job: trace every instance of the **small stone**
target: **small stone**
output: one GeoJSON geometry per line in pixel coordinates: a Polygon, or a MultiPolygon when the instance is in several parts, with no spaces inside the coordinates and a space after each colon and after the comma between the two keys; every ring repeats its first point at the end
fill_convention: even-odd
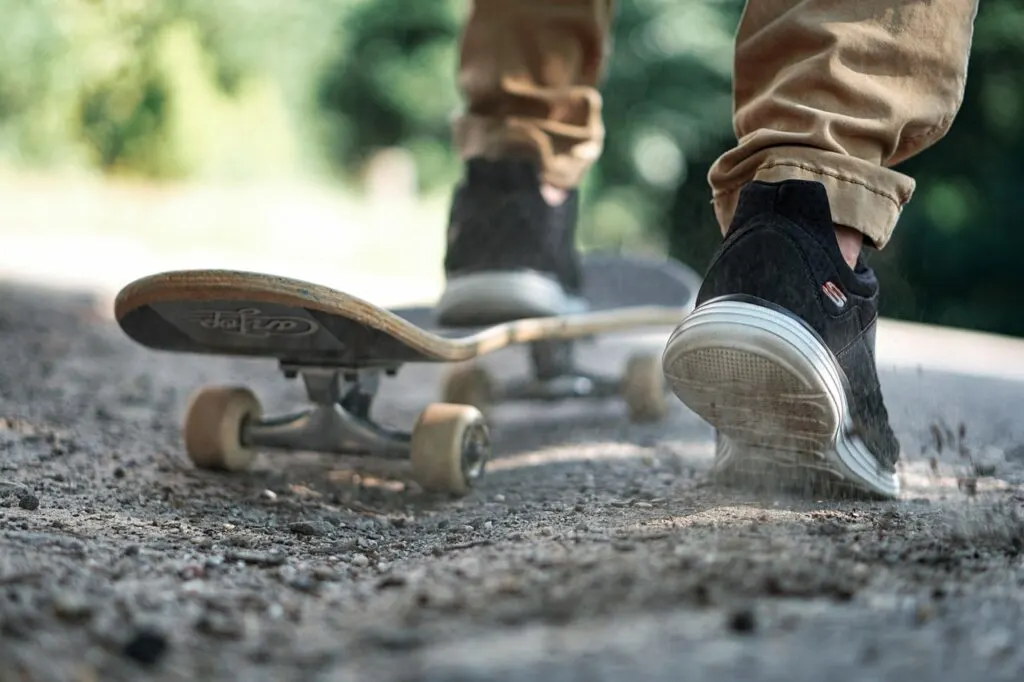
{"type": "Polygon", "coordinates": [[[934,619],[936,614],[936,609],[932,604],[925,602],[918,604],[914,614],[914,620],[918,625],[922,625],[934,619]]]}
{"type": "Polygon", "coordinates": [[[383,577],[377,584],[377,589],[382,590],[391,588],[402,587],[407,584],[407,580],[405,576],[398,574],[391,574],[383,577]]]}
{"type": "Polygon", "coordinates": [[[314,593],[317,589],[318,583],[311,578],[311,576],[304,574],[300,574],[286,583],[291,588],[304,593],[314,593]]]}
{"type": "Polygon", "coordinates": [[[754,612],[749,607],[732,612],[729,616],[728,621],[728,627],[733,631],[738,633],[747,634],[754,632],[756,629],[756,620],[754,612]]]}
{"type": "Polygon", "coordinates": [[[162,634],[149,630],[141,630],[130,640],[126,643],[122,650],[124,655],[146,666],[153,666],[163,657],[168,647],[168,642],[162,634]]]}
{"type": "Polygon", "coordinates": [[[653,508],[653,506],[651,503],[642,501],[637,501],[633,503],[633,507],[646,509],[653,508]]]}
{"type": "Polygon", "coordinates": [[[282,554],[258,552],[240,551],[230,551],[225,553],[225,560],[233,562],[238,562],[265,567],[279,566],[285,563],[287,557],[282,554]]]}
{"type": "Polygon", "coordinates": [[[330,582],[337,581],[339,578],[337,571],[328,566],[318,566],[312,569],[313,578],[323,582],[330,582]]]}
{"type": "Polygon", "coordinates": [[[30,493],[19,496],[18,501],[18,505],[22,510],[34,511],[38,509],[40,505],[39,498],[30,493]]]}
{"type": "Polygon", "coordinates": [[[53,601],[53,607],[55,615],[62,620],[79,622],[86,620],[92,615],[93,609],[92,605],[85,599],[76,595],[64,593],[57,595],[53,601]]]}
{"type": "Polygon", "coordinates": [[[205,577],[205,570],[203,565],[197,564],[190,564],[183,567],[179,572],[179,577],[185,581],[189,581],[199,579],[205,577]]]}
{"type": "Polygon", "coordinates": [[[251,547],[252,541],[250,537],[241,533],[235,533],[229,535],[224,538],[224,543],[230,546],[244,548],[251,547]]]}
{"type": "Polygon", "coordinates": [[[126,474],[124,467],[118,467],[113,470],[113,475],[115,479],[123,479],[126,474]]]}
{"type": "Polygon", "coordinates": [[[367,556],[361,553],[357,553],[352,555],[349,562],[353,566],[362,568],[368,566],[370,562],[367,556]]]}
{"type": "Polygon", "coordinates": [[[243,638],[244,630],[242,623],[238,620],[217,612],[207,612],[200,616],[195,625],[196,630],[201,633],[215,638],[224,639],[235,640],[243,638]]]}
{"type": "Polygon", "coordinates": [[[502,494],[498,494],[494,495],[493,500],[500,503],[506,501],[506,496],[502,494]]]}
{"type": "Polygon", "coordinates": [[[323,534],[320,529],[312,523],[308,522],[296,522],[289,525],[289,530],[297,535],[308,536],[315,536],[323,534]]]}
{"type": "Polygon", "coordinates": [[[270,501],[276,501],[278,497],[274,491],[266,489],[261,492],[260,496],[265,500],[270,501]]]}
{"type": "Polygon", "coordinates": [[[977,478],[973,477],[961,477],[957,479],[958,488],[968,496],[973,496],[977,494],[977,478]]]}

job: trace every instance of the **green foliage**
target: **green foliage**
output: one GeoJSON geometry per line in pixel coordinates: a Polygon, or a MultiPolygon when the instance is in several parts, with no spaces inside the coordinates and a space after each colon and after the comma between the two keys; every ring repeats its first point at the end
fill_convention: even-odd
{"type": "Polygon", "coordinates": [[[316,61],[316,48],[326,49],[326,38],[312,14],[302,15],[295,5],[256,0],[170,0],[158,3],[141,0],[8,0],[0,5],[0,21],[6,39],[0,43],[0,155],[23,164],[82,164],[110,172],[127,172],[159,177],[180,177],[213,173],[227,175],[292,167],[299,163],[301,138],[291,118],[302,109],[316,61]],[[275,53],[266,46],[283,39],[285,47],[275,53]],[[303,49],[288,49],[288,37],[303,49]]]}
{"type": "Polygon", "coordinates": [[[700,3],[682,3],[671,0],[633,0],[621,3],[616,17],[615,42],[604,87],[605,149],[587,188],[594,201],[589,204],[580,236],[585,245],[634,249],[662,247],[662,242],[674,243],[673,234],[663,229],[678,186],[702,186],[699,202],[708,203],[706,182],[700,173],[704,160],[715,157],[727,145],[732,132],[730,112],[733,33],[743,4],[734,0],[710,0],[700,3]]]}
{"type": "Polygon", "coordinates": [[[414,152],[424,190],[452,182],[458,169],[449,148],[450,128],[449,117],[459,104],[456,82],[458,39],[465,13],[464,2],[437,0],[410,3],[406,0],[377,0],[360,3],[344,16],[343,30],[352,37],[328,62],[318,89],[318,101],[326,118],[324,132],[326,153],[333,163],[344,170],[355,171],[369,154],[379,148],[402,145],[414,152]]]}

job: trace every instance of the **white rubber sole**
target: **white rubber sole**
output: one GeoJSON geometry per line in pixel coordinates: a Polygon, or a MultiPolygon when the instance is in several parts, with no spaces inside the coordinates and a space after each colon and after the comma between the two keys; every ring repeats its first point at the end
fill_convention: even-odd
{"type": "Polygon", "coordinates": [[[574,297],[568,296],[557,282],[539,273],[528,271],[511,271],[469,274],[450,280],[435,308],[438,320],[444,325],[461,326],[471,326],[524,318],[553,316],[586,311],[585,303],[574,297]]]}
{"type": "Polygon", "coordinates": [[[849,405],[838,366],[829,351],[802,323],[784,314],[752,303],[733,301],[711,301],[692,312],[669,337],[663,356],[663,368],[669,385],[682,402],[719,431],[716,470],[741,470],[749,463],[752,470],[765,463],[795,476],[824,474],[842,480],[836,482],[886,497],[897,497],[901,488],[896,474],[883,471],[862,440],[854,434],[849,405]]]}

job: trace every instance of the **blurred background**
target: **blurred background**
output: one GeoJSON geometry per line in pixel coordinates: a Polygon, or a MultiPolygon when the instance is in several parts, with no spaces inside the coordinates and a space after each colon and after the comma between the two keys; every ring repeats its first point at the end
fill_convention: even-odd
{"type": "MultiPolygon", "coordinates": [[[[291,275],[346,289],[384,304],[428,301],[440,291],[447,201],[461,170],[449,147],[451,113],[460,106],[454,78],[460,29],[468,4],[462,0],[164,0],[2,0],[0,15],[0,276],[114,291],[131,279],[162,269],[185,267],[241,267],[291,275]]],[[[710,163],[731,144],[730,85],[732,37],[743,3],[739,0],[620,0],[605,95],[606,151],[586,182],[580,238],[584,246],[670,253],[702,271],[718,238],[705,178],[710,163]]],[[[1024,266],[1024,6],[1017,0],[984,0],[979,14],[965,102],[952,131],[939,145],[899,167],[918,180],[918,190],[887,250],[871,256],[883,282],[883,315],[1024,336],[1024,266]]]]}

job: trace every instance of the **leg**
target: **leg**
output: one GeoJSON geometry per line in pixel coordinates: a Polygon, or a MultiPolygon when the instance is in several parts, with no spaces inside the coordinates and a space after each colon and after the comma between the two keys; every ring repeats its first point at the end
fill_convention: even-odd
{"type": "Polygon", "coordinates": [[[737,146],[718,160],[708,176],[725,239],[709,269],[694,312],[671,336],[664,355],[665,371],[678,396],[719,430],[715,471],[725,477],[790,471],[792,481],[803,485],[821,480],[885,496],[895,496],[900,488],[895,472],[900,446],[889,424],[873,358],[878,287],[873,271],[860,260],[861,243],[883,249],[914,188],[913,180],[888,168],[932,145],[943,136],[960,108],[977,0],[943,0],[933,4],[893,0],[764,0],[747,5],[737,36],[734,97],[737,146]]]}
{"type": "Polygon", "coordinates": [[[445,264],[448,286],[437,307],[441,323],[456,325],[484,324],[522,317],[557,314],[579,308],[580,274],[574,242],[577,207],[577,185],[602,150],[604,132],[601,120],[601,98],[596,88],[604,65],[612,0],[576,0],[507,2],[503,0],[475,0],[463,38],[458,79],[467,107],[453,125],[455,142],[466,165],[466,176],[454,194],[445,264]]]}

